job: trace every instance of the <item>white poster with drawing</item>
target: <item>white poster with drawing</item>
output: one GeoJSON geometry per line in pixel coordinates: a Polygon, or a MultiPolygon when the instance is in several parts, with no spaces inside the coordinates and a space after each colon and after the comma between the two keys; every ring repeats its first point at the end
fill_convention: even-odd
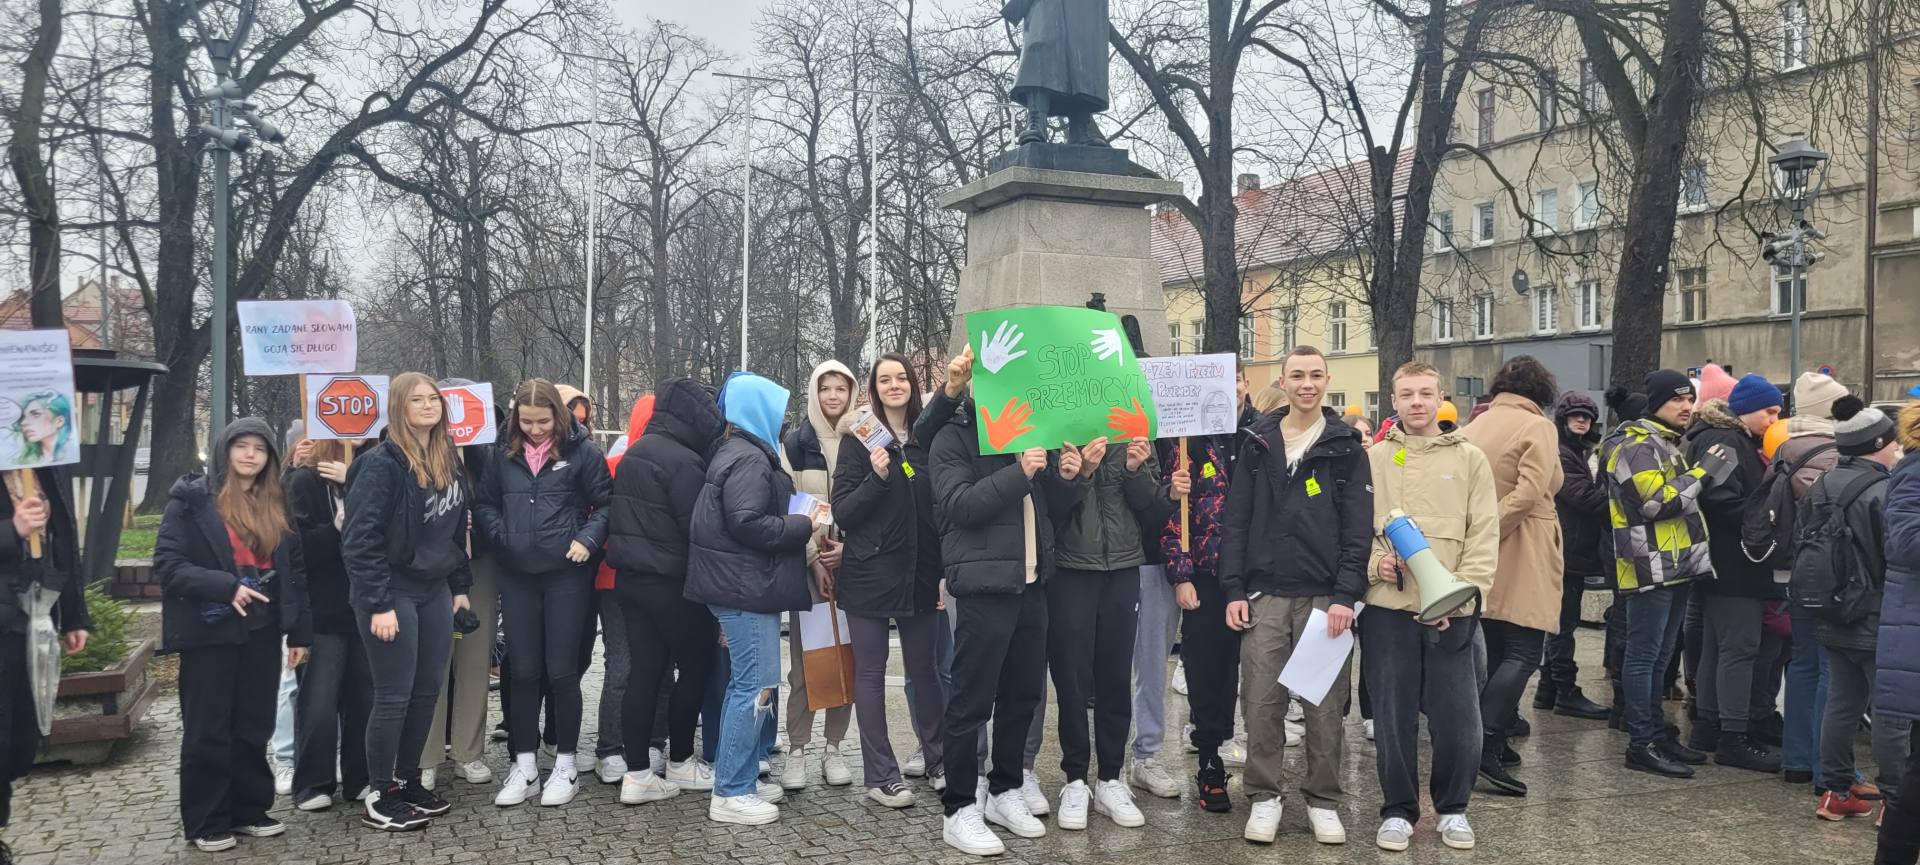
{"type": "Polygon", "coordinates": [[[0,470],[31,468],[78,463],[80,456],[80,433],[69,334],[65,329],[51,330],[0,331],[0,470]]]}
{"type": "Polygon", "coordinates": [[[1228,434],[1235,432],[1239,414],[1236,396],[1236,364],[1233,354],[1138,358],[1158,411],[1157,437],[1163,438],[1228,434]]]}

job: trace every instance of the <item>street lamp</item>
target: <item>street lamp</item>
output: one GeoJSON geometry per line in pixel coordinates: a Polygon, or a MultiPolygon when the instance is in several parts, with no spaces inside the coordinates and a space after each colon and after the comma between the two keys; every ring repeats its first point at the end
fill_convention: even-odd
{"type": "MultiPolygon", "coordinates": [[[[591,131],[586,131],[589,144],[587,158],[587,240],[585,254],[585,278],[583,312],[583,376],[582,389],[591,403],[593,399],[592,359],[594,328],[594,278],[596,261],[597,221],[600,195],[598,171],[596,167],[597,139],[591,131]]],[[[557,50],[563,56],[612,64],[617,68],[620,63],[618,59],[563,50],[557,50]]],[[[594,87],[593,125],[606,125],[600,118],[600,88],[594,87]]]]}
{"type": "Polygon", "coordinates": [[[869,173],[870,195],[868,217],[870,234],[869,239],[869,282],[867,296],[867,315],[868,319],[867,350],[869,362],[876,362],[881,351],[877,330],[880,269],[880,251],[878,199],[880,180],[877,129],[880,122],[879,109],[881,100],[904,97],[908,94],[851,87],[851,93],[869,97],[870,113],[867,131],[867,143],[870,159],[869,173]]]}
{"type": "Polygon", "coordinates": [[[758,85],[776,83],[781,79],[752,75],[750,65],[745,73],[712,72],[714,76],[743,82],[746,89],[747,102],[743,134],[742,227],[740,320],[740,371],[748,370],[749,315],[748,311],[751,231],[751,203],[753,95],[758,85]]]}
{"type": "Polygon", "coordinates": [[[1768,161],[1772,170],[1777,200],[1791,212],[1790,226],[1784,233],[1763,235],[1762,257],[1773,269],[1786,268],[1789,274],[1787,297],[1790,315],[1790,357],[1789,382],[1801,372],[1802,315],[1805,304],[1805,268],[1824,256],[1809,250],[1809,243],[1825,236],[1806,219],[1807,212],[1825,182],[1829,156],[1809,144],[1804,138],[1794,137],[1780,144],[1768,161]]]}

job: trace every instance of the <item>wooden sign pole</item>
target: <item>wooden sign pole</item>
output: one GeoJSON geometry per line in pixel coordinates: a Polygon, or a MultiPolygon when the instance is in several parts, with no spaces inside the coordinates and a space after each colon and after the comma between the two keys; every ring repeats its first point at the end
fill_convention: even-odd
{"type": "MultiPolygon", "coordinates": [[[[29,468],[7,472],[7,487],[15,498],[23,501],[39,497],[40,491],[35,472],[29,468]]],[[[37,560],[43,557],[43,532],[36,531],[27,537],[29,557],[37,560]]]]}
{"type": "MultiPolygon", "coordinates": [[[[1190,552],[1190,510],[1191,488],[1186,496],[1182,497],[1180,503],[1180,539],[1182,552],[1190,552]]],[[[1178,446],[1180,454],[1179,465],[1183,469],[1191,470],[1191,462],[1187,447],[1187,438],[1183,436],[1178,439],[1178,446]]]]}

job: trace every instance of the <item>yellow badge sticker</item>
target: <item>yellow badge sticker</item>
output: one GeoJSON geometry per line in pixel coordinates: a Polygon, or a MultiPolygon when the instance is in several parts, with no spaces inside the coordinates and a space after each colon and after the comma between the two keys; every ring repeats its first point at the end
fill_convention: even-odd
{"type": "Polygon", "coordinates": [[[903,460],[901,464],[902,469],[906,478],[911,479],[915,477],[915,470],[909,462],[903,460]]]}
{"type": "Polygon", "coordinates": [[[1305,488],[1309,497],[1317,496],[1322,493],[1321,486],[1316,477],[1309,477],[1305,483],[1305,488]]]}
{"type": "Polygon", "coordinates": [[[1402,448],[1395,452],[1393,458],[1394,464],[1403,466],[1406,464],[1407,454],[1406,449],[1402,448]]]}
{"type": "Polygon", "coordinates": [[[1204,478],[1210,479],[1216,476],[1216,469],[1213,463],[1208,462],[1203,464],[1201,473],[1204,478]]]}

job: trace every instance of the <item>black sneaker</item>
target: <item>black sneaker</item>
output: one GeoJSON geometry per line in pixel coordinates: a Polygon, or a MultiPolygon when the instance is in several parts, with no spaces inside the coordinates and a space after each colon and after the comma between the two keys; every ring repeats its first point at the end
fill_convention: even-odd
{"type": "Polygon", "coordinates": [[[1509,729],[1508,735],[1513,738],[1528,738],[1531,734],[1531,727],[1530,723],[1526,718],[1517,716],[1513,724],[1509,729]]]}
{"type": "Polygon", "coordinates": [[[1777,773],[1781,770],[1779,754],[1747,734],[1735,734],[1730,733],[1722,736],[1713,757],[1715,763],[1729,767],[1767,773],[1777,773]]]}
{"type": "Polygon", "coordinates": [[[1717,726],[1714,722],[1703,720],[1696,720],[1693,724],[1687,740],[1688,748],[1710,754],[1719,748],[1721,738],[1717,726]]]}
{"type": "Polygon", "coordinates": [[[1693,778],[1694,772],[1691,766],[1669,759],[1656,746],[1644,745],[1642,746],[1630,746],[1625,755],[1624,766],[1628,769],[1674,778],[1693,778]]]}
{"type": "Polygon", "coordinates": [[[1223,765],[1216,758],[1202,764],[1196,776],[1196,780],[1199,792],[1199,804],[1205,810],[1211,813],[1227,813],[1231,811],[1231,801],[1227,791],[1227,784],[1230,776],[1226,773],[1223,765]]]}
{"type": "Polygon", "coordinates": [[[1553,711],[1558,715],[1586,720],[1608,720],[1610,709],[1586,697],[1580,688],[1576,687],[1556,696],[1553,711]]]}
{"type": "Polygon", "coordinates": [[[1673,761],[1691,766],[1705,764],[1710,757],[1707,753],[1690,748],[1680,743],[1675,735],[1664,738],[1655,746],[1661,755],[1673,761]]]}
{"type": "Polygon", "coordinates": [[[425,788],[417,775],[403,782],[399,794],[400,798],[425,816],[434,817],[447,813],[452,808],[450,804],[425,788]]]}
{"type": "Polygon", "coordinates": [[[1490,736],[1485,740],[1478,774],[1480,778],[1499,793],[1512,796],[1526,796],[1527,788],[1525,784],[1512,776],[1502,764],[1501,753],[1506,747],[1504,737],[1490,736]]]}
{"type": "Polygon", "coordinates": [[[1511,747],[1510,743],[1503,742],[1500,757],[1500,762],[1502,766],[1510,769],[1522,765],[1522,757],[1511,747]]]}
{"type": "Polygon", "coordinates": [[[1808,785],[1812,783],[1813,777],[1812,771],[1807,769],[1782,769],[1782,779],[1785,783],[1799,785],[1808,785]]]}
{"type": "Polygon", "coordinates": [[[363,824],[372,828],[392,832],[414,831],[426,827],[432,819],[404,800],[401,786],[396,784],[385,789],[372,792],[365,800],[365,813],[363,824]]]}
{"type": "Polygon", "coordinates": [[[232,827],[233,833],[246,836],[258,838],[277,836],[283,833],[286,827],[283,823],[270,817],[263,816],[246,824],[232,827]]]}

